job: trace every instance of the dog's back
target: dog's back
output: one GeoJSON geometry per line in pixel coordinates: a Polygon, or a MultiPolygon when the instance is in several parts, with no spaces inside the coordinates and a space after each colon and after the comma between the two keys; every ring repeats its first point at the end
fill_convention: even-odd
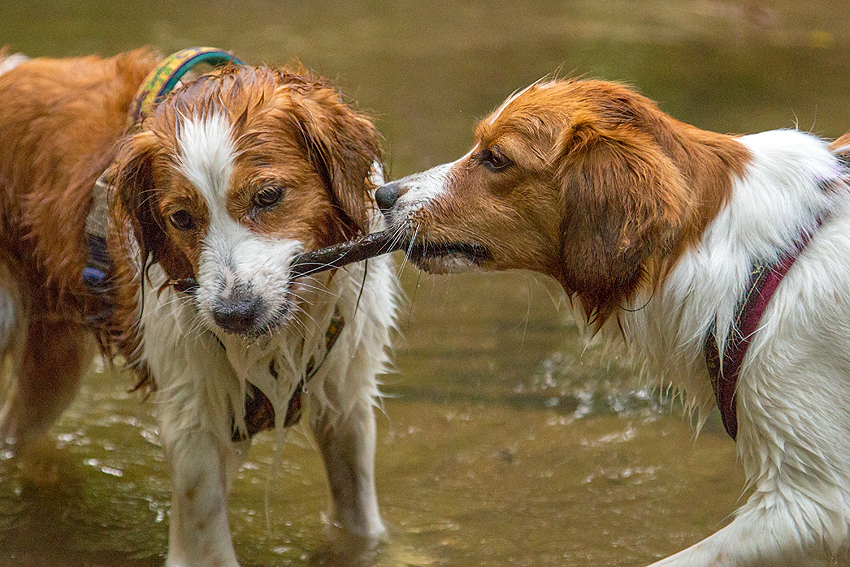
{"type": "Polygon", "coordinates": [[[0,183],[0,255],[16,264],[33,296],[33,309],[56,310],[58,301],[75,311],[85,306],[85,291],[79,279],[85,261],[84,222],[90,205],[93,184],[114,157],[116,142],[126,128],[128,108],[135,92],[156,63],[158,57],[149,50],[141,49],[106,59],[92,56],[72,59],[26,59],[16,55],[0,59],[0,68],[9,69],[0,75],[0,183]]]}
{"type": "Polygon", "coordinates": [[[88,293],[80,278],[86,261],[85,220],[91,206],[94,183],[114,157],[118,141],[126,127],[128,107],[137,88],[156,63],[156,57],[150,50],[139,50],[108,59],[90,57],[71,59],[29,59],[0,50],[0,221],[0,360],[11,355],[16,377],[10,383],[0,415],[0,447],[23,446],[46,430],[75,396],[83,369],[88,365],[92,355],[86,335],[86,318],[103,308],[102,300],[88,293]]]}

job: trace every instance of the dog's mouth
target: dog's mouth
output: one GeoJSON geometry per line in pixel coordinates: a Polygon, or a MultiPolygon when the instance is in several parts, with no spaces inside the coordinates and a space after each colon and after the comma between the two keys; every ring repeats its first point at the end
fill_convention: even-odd
{"type": "Polygon", "coordinates": [[[191,278],[175,279],[169,280],[166,284],[171,286],[176,291],[192,296],[194,296],[198,289],[199,285],[196,278],[190,277],[191,278]]]}
{"type": "Polygon", "coordinates": [[[490,259],[491,255],[485,247],[477,244],[457,242],[453,243],[447,243],[427,242],[412,243],[407,249],[407,254],[408,258],[415,261],[422,260],[422,261],[439,258],[450,257],[463,258],[475,264],[480,264],[486,260],[490,259]]]}
{"type": "MultiPolygon", "coordinates": [[[[466,242],[438,242],[423,240],[412,242],[388,231],[384,231],[347,243],[315,251],[302,253],[295,257],[290,267],[289,280],[278,307],[269,311],[260,298],[215,298],[212,305],[206,306],[212,320],[223,332],[251,338],[272,334],[282,327],[291,318],[293,305],[298,301],[295,289],[300,278],[398,250],[404,250],[408,258],[423,270],[437,274],[479,270],[486,261],[493,259],[491,252],[483,245],[466,242]]],[[[198,301],[201,288],[196,278],[171,279],[166,283],[175,290],[198,301]]],[[[198,307],[203,306],[207,301],[201,300],[198,307]]]]}
{"type": "Polygon", "coordinates": [[[475,243],[455,242],[433,242],[426,241],[412,243],[406,250],[407,257],[423,270],[436,274],[440,274],[480,269],[483,263],[491,259],[492,255],[486,247],[475,243]]]}

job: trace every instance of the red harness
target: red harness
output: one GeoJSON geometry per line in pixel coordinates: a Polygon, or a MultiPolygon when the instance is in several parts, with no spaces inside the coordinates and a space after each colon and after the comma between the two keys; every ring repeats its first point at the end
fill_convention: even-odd
{"type": "Polygon", "coordinates": [[[738,302],[723,351],[723,361],[721,366],[719,346],[717,341],[715,324],[707,331],[704,349],[704,354],[718,407],[727,433],[735,440],[737,433],[736,389],[740,370],[754,334],[758,329],[760,321],[772,296],[782,280],[816,231],[822,224],[827,213],[820,213],[813,226],[803,228],[790,249],[786,251],[775,261],[759,261],[754,264],[751,271],[750,282],[744,295],[738,302]]]}

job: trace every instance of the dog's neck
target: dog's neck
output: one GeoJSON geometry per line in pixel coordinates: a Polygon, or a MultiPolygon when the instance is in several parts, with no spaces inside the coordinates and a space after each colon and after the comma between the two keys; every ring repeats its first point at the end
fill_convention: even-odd
{"type": "Polygon", "coordinates": [[[730,198],[734,180],[743,176],[747,164],[751,158],[750,151],[733,136],[702,130],[665,116],[668,127],[664,135],[655,135],[659,145],[681,173],[692,196],[692,220],[683,227],[673,257],[677,258],[685,248],[698,242],[706,227],[730,198]]]}
{"type": "Polygon", "coordinates": [[[676,265],[679,259],[687,249],[696,245],[701,239],[707,227],[731,198],[735,180],[742,177],[752,157],[750,151],[734,136],[707,131],[678,121],[662,113],[654,128],[649,131],[664,153],[672,162],[681,175],[691,196],[689,213],[686,221],[679,230],[668,251],[663,257],[652,259],[647,266],[647,283],[653,287],[659,285],[663,279],[676,265]]]}

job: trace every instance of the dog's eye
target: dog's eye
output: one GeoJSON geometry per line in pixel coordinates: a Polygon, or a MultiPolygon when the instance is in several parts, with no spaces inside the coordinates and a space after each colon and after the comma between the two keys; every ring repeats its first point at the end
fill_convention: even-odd
{"type": "Polygon", "coordinates": [[[169,222],[177,229],[183,231],[190,230],[195,227],[194,219],[188,211],[181,209],[169,215],[169,222]]]}
{"type": "Polygon", "coordinates": [[[283,197],[284,191],[282,187],[275,185],[271,185],[263,188],[256,193],[253,200],[255,208],[260,209],[264,209],[269,208],[277,204],[281,199],[283,197]]]}
{"type": "Polygon", "coordinates": [[[488,169],[495,172],[502,171],[511,166],[513,162],[509,158],[504,155],[498,147],[494,146],[482,151],[479,158],[482,164],[488,169]]]}

